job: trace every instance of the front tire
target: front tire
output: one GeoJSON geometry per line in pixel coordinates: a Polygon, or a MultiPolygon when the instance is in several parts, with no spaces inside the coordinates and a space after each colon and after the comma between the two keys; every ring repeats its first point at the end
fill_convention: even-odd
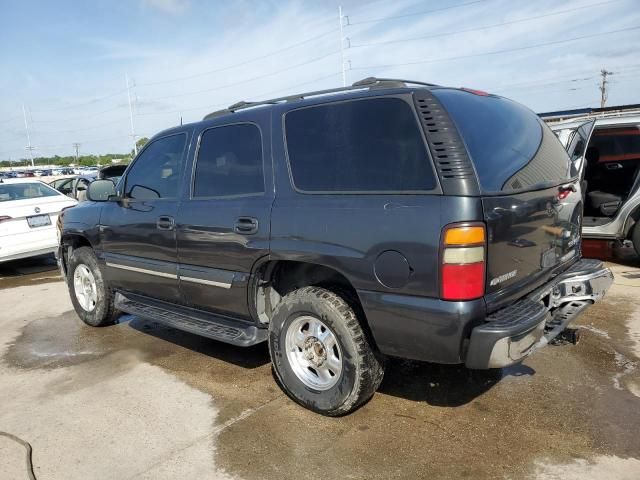
{"type": "Polygon", "coordinates": [[[71,299],[75,310],[80,319],[88,325],[98,327],[109,325],[115,322],[115,311],[112,291],[105,282],[94,252],[90,247],[83,247],[73,250],[69,260],[67,272],[67,283],[71,299]]]}
{"type": "Polygon", "coordinates": [[[275,373],[285,392],[295,401],[306,408],[326,416],[340,416],[355,410],[372,396],[382,381],[384,370],[382,359],[373,349],[352,308],[342,297],[328,290],[317,287],[305,287],[287,294],[277,306],[269,327],[269,350],[275,373]]]}

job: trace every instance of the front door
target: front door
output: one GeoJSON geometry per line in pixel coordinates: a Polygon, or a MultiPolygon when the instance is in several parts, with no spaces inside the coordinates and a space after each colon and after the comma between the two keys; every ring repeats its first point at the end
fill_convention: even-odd
{"type": "Polygon", "coordinates": [[[270,232],[270,213],[273,200],[273,187],[267,187],[271,182],[270,157],[263,152],[270,152],[268,125],[259,126],[254,123],[241,123],[217,126],[204,130],[200,136],[197,156],[192,167],[193,178],[189,194],[179,207],[177,233],[180,285],[184,301],[189,305],[240,318],[250,318],[247,299],[248,281],[252,267],[257,260],[268,253],[270,232]]]}
{"type": "Polygon", "coordinates": [[[102,211],[100,223],[102,254],[106,263],[107,278],[115,288],[169,301],[179,301],[180,297],[177,275],[176,229],[175,225],[186,147],[188,143],[187,134],[183,132],[155,139],[145,147],[128,170],[123,184],[122,200],[115,202],[106,202],[102,211]]]}

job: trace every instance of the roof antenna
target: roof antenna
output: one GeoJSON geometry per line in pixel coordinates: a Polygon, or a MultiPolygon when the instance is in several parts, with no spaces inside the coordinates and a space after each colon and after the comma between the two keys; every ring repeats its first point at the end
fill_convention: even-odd
{"type": "Polygon", "coordinates": [[[184,125],[183,124],[183,119],[181,114],[180,116],[180,126],[184,125]]]}

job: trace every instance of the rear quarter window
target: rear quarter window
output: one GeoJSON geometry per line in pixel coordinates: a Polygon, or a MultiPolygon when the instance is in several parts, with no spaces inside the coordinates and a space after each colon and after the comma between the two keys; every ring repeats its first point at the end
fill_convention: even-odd
{"type": "Polygon", "coordinates": [[[497,96],[485,96],[454,89],[435,89],[431,92],[443,105],[455,123],[464,141],[475,168],[483,193],[493,193],[515,191],[564,183],[578,173],[572,171],[572,165],[562,144],[549,128],[542,122],[534,112],[516,102],[497,96]]]}
{"type": "Polygon", "coordinates": [[[391,192],[408,193],[433,191],[437,184],[421,131],[412,107],[402,99],[389,97],[346,101],[306,107],[288,112],[285,117],[286,143],[292,179],[295,187],[303,192],[326,193],[354,193],[391,192]]]}

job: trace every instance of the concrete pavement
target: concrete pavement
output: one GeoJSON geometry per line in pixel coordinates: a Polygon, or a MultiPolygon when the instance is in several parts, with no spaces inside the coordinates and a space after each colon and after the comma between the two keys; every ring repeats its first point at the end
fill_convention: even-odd
{"type": "MultiPolygon", "coordinates": [[[[429,478],[640,479],[640,302],[640,262],[632,259],[615,265],[616,283],[607,297],[579,319],[585,333],[579,346],[549,346],[518,366],[496,372],[471,372],[461,367],[391,360],[379,392],[361,409],[349,416],[332,420],[304,410],[285,397],[274,382],[265,346],[239,349],[124,315],[117,325],[98,329],[83,325],[73,312],[66,288],[49,265],[29,264],[26,272],[0,268],[0,429],[32,443],[35,472],[39,479],[210,478],[214,479],[351,478],[429,478]]],[[[22,447],[0,437],[0,479],[26,478],[22,447]]]]}

